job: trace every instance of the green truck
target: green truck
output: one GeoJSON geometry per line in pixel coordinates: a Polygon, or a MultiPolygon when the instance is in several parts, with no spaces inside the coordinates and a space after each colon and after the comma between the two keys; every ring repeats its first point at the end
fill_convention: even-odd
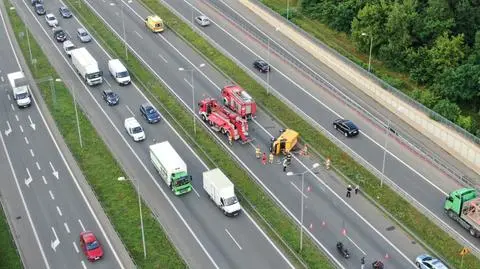
{"type": "Polygon", "coordinates": [[[463,188],[454,191],[450,193],[445,202],[444,208],[449,217],[455,220],[468,230],[471,235],[475,237],[480,237],[480,198],[477,197],[477,191],[472,188],[463,188]]]}

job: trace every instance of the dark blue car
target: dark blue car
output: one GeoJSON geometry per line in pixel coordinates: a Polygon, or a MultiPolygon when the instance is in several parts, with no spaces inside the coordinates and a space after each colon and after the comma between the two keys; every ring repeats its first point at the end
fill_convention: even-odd
{"type": "Polygon", "coordinates": [[[59,12],[63,18],[71,18],[72,16],[72,14],[70,10],[66,7],[60,7],[59,10],[59,12]]]}
{"type": "Polygon", "coordinates": [[[334,121],[333,124],[334,129],[335,129],[343,133],[345,137],[350,137],[355,136],[359,134],[359,130],[358,128],[352,121],[343,119],[338,119],[334,121]]]}
{"type": "Polygon", "coordinates": [[[150,104],[149,103],[145,103],[140,106],[140,111],[143,116],[148,122],[149,123],[156,123],[160,121],[161,119],[160,113],[150,104]]]}
{"type": "Polygon", "coordinates": [[[119,95],[111,90],[109,89],[103,91],[102,96],[104,100],[107,104],[111,106],[116,105],[119,103],[119,95]]]}

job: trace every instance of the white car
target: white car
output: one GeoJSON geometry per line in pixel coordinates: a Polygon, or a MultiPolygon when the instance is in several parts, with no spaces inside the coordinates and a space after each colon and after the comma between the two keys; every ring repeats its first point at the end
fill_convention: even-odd
{"type": "Polygon", "coordinates": [[[68,56],[71,57],[71,50],[76,49],[76,47],[73,43],[72,41],[68,40],[67,40],[63,42],[63,49],[68,56]]]}
{"type": "Polygon", "coordinates": [[[134,117],[130,117],[130,118],[125,119],[124,126],[128,134],[132,137],[135,142],[145,140],[146,137],[143,129],[139,123],[134,117]]]}
{"type": "Polygon", "coordinates": [[[54,27],[58,25],[58,21],[55,16],[51,13],[47,13],[49,14],[46,14],[45,18],[47,23],[50,27],[54,27]]]}
{"type": "Polygon", "coordinates": [[[438,259],[436,258],[430,257],[432,256],[425,254],[421,254],[423,255],[418,256],[415,261],[416,266],[421,269],[448,269],[448,267],[438,259]]]}
{"type": "Polygon", "coordinates": [[[201,26],[206,26],[210,24],[210,21],[207,16],[201,15],[202,16],[197,16],[195,19],[196,22],[201,26]]]}

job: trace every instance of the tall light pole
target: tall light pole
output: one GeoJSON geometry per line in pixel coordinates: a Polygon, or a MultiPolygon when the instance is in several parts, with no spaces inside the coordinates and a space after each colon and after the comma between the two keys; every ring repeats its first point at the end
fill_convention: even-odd
{"type": "Polygon", "coordinates": [[[287,0],[287,5],[286,16],[287,22],[289,19],[289,0],[287,0]]]}
{"type": "MultiPolygon", "coordinates": [[[[77,105],[76,98],[76,94],[75,89],[72,83],[72,90],[74,106],[75,113],[77,125],[78,135],[79,139],[79,143],[81,147],[82,149],[83,147],[83,141],[82,139],[80,126],[79,121],[77,105]]],[[[55,79],[56,82],[61,82],[63,81],[59,78],[55,79]]],[[[68,87],[67,85],[64,86],[68,87]]]]}
{"type": "Polygon", "coordinates": [[[301,193],[301,208],[300,227],[300,251],[302,251],[303,247],[303,226],[304,206],[304,180],[305,174],[318,167],[319,167],[319,164],[318,163],[314,163],[311,168],[301,173],[297,173],[289,172],[288,171],[287,176],[301,176],[302,180],[301,193]]]}
{"type": "Polygon", "coordinates": [[[372,55],[373,39],[373,34],[362,33],[361,35],[364,36],[369,36],[370,38],[370,44],[369,57],[368,68],[368,72],[370,72],[371,68],[371,59],[372,55]]]}
{"type": "MultiPolygon", "coordinates": [[[[270,60],[271,62],[270,55],[270,36],[267,36],[267,51],[268,57],[267,55],[268,63],[267,61],[268,66],[267,77],[267,96],[270,92],[269,74],[271,69],[270,66],[270,60]]],[[[275,27],[275,31],[277,31],[280,29],[277,27],[275,27]]]]}
{"type": "Polygon", "coordinates": [[[383,176],[385,176],[385,172],[386,156],[388,141],[388,134],[390,126],[390,120],[388,120],[387,126],[385,132],[385,137],[384,152],[383,156],[382,171],[382,175],[381,186],[383,186],[383,176]]]}
{"type": "Polygon", "coordinates": [[[144,229],[143,218],[141,202],[141,198],[139,185],[139,181],[135,179],[127,179],[124,177],[120,177],[119,176],[118,181],[123,181],[128,180],[133,181],[137,189],[138,198],[139,212],[140,216],[141,232],[142,240],[144,255],[144,259],[146,259],[146,249],[145,236],[144,229]]]}
{"type": "MultiPolygon", "coordinates": [[[[191,72],[191,79],[192,97],[192,105],[193,119],[193,123],[194,133],[196,136],[196,127],[195,110],[195,104],[194,87],[194,83],[193,74],[196,69],[197,68],[187,69],[181,67],[177,69],[182,72],[191,72]]],[[[205,65],[206,64],[202,63],[197,67],[200,68],[201,68],[205,66],[205,65]]]]}
{"type": "Polygon", "coordinates": [[[123,36],[125,51],[125,55],[127,62],[128,60],[128,53],[127,49],[128,49],[127,45],[126,34],[125,24],[124,15],[124,3],[125,2],[121,1],[122,2],[121,7],[121,14],[122,22],[123,36]]]}

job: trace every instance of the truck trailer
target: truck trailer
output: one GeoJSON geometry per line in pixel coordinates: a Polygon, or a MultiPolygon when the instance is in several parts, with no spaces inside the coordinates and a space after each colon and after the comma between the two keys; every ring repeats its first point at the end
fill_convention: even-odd
{"type": "Polygon", "coordinates": [[[193,189],[191,184],[192,178],[188,173],[187,166],[175,150],[168,141],[165,141],[160,143],[154,144],[149,146],[150,156],[152,162],[159,174],[175,195],[179,195],[187,193],[193,189]]]}
{"type": "Polygon", "coordinates": [[[7,74],[7,75],[10,85],[12,88],[13,97],[16,103],[19,108],[31,106],[31,102],[29,86],[28,82],[23,72],[19,71],[17,72],[11,73],[7,74]]]}
{"type": "Polygon", "coordinates": [[[87,50],[86,48],[82,47],[83,48],[74,49],[70,51],[72,62],[77,72],[88,85],[92,86],[97,84],[101,84],[103,81],[102,77],[103,73],[99,68],[97,61],[93,57],[87,50]]]}
{"type": "Polygon", "coordinates": [[[480,198],[478,198],[476,189],[471,188],[461,188],[463,189],[456,190],[450,193],[446,198],[444,208],[449,217],[456,221],[467,230],[468,230],[471,235],[475,237],[480,237],[480,198]]]}
{"type": "Polygon", "coordinates": [[[224,215],[229,216],[237,216],[241,211],[241,207],[239,202],[235,194],[234,189],[234,185],[220,169],[216,168],[211,170],[203,172],[203,187],[209,196],[212,201],[223,211],[224,215]]]}

